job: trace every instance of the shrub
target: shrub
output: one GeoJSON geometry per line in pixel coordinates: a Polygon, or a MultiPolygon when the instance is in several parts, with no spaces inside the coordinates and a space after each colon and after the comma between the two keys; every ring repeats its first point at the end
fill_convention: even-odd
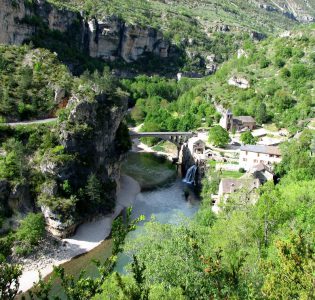
{"type": "Polygon", "coordinates": [[[264,57],[260,62],[260,68],[263,68],[261,69],[266,68],[270,65],[270,62],[271,64],[270,60],[269,60],[264,57]]]}
{"type": "Polygon", "coordinates": [[[14,299],[18,292],[19,288],[19,278],[22,274],[22,270],[20,266],[13,265],[2,262],[0,262],[0,298],[3,299],[14,299]]]}
{"type": "Polygon", "coordinates": [[[296,79],[302,79],[306,78],[311,77],[311,72],[309,72],[309,71],[305,65],[301,64],[296,64],[294,65],[293,65],[291,73],[293,78],[296,79]]]}
{"type": "Polygon", "coordinates": [[[16,237],[18,245],[17,245],[16,249],[18,253],[24,255],[29,253],[32,251],[32,247],[38,244],[40,240],[44,236],[45,232],[45,221],[43,215],[40,213],[36,214],[31,212],[22,222],[16,233],[16,237]]]}
{"type": "Polygon", "coordinates": [[[286,63],[285,62],[282,58],[278,57],[276,57],[275,60],[275,65],[279,67],[279,68],[283,68],[281,67],[285,66],[286,63]]]}
{"type": "Polygon", "coordinates": [[[239,168],[239,172],[241,173],[245,173],[246,172],[244,168],[239,168]]]}
{"type": "Polygon", "coordinates": [[[287,78],[291,77],[291,73],[287,68],[283,68],[280,73],[281,77],[283,78],[287,78]]]}
{"type": "Polygon", "coordinates": [[[0,239],[0,261],[2,261],[6,259],[10,254],[11,256],[12,251],[11,251],[14,238],[13,237],[10,233],[8,236],[1,238],[0,239]]]}

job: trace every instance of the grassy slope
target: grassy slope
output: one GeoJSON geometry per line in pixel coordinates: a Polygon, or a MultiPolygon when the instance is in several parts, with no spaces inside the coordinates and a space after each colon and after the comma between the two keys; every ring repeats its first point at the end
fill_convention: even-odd
{"type": "Polygon", "coordinates": [[[292,21],[278,13],[271,13],[258,8],[257,5],[241,0],[235,0],[231,1],[225,0],[202,0],[204,1],[186,0],[179,1],[173,0],[168,1],[154,0],[147,1],[139,0],[132,1],[130,0],[125,1],[119,0],[106,1],[102,0],[91,1],[75,0],[59,1],[61,0],[48,0],[55,4],[64,6],[78,11],[82,10],[87,12],[91,15],[117,15],[131,23],[140,23],[157,27],[167,28],[174,17],[182,17],[193,18],[201,23],[206,22],[221,22],[231,25],[243,26],[251,29],[255,29],[264,32],[292,25],[292,21]]]}

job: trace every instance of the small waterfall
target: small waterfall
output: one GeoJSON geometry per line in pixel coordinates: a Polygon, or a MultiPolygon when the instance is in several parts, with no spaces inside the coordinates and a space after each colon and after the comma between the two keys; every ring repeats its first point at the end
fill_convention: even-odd
{"type": "Polygon", "coordinates": [[[197,167],[198,166],[194,165],[190,167],[187,171],[185,178],[184,177],[183,182],[187,183],[188,184],[193,184],[194,182],[197,169],[197,167]]]}

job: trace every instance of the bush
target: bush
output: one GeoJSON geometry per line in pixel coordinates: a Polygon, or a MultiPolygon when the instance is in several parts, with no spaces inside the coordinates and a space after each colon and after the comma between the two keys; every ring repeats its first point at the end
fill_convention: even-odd
{"type": "Polygon", "coordinates": [[[265,58],[263,58],[260,62],[260,68],[263,68],[261,69],[266,68],[270,65],[270,62],[271,64],[270,60],[269,60],[265,58]]]}
{"type": "Polygon", "coordinates": [[[241,173],[245,173],[246,172],[244,168],[240,168],[239,171],[241,173]]]}
{"type": "Polygon", "coordinates": [[[18,280],[22,273],[22,270],[20,266],[13,265],[2,262],[0,262],[0,298],[3,299],[14,299],[18,292],[19,288],[19,280],[18,280]]]}
{"type": "Polygon", "coordinates": [[[305,65],[301,64],[297,64],[293,65],[291,73],[293,78],[296,79],[302,79],[306,78],[311,77],[312,74],[309,71],[305,65]]]}
{"type": "Polygon", "coordinates": [[[283,78],[287,78],[291,77],[291,73],[287,68],[283,68],[280,73],[281,77],[283,78]]]}
{"type": "Polygon", "coordinates": [[[18,244],[16,248],[17,252],[24,255],[30,253],[32,250],[32,246],[36,246],[43,237],[45,233],[45,223],[44,216],[40,213],[36,214],[31,212],[22,222],[16,233],[16,237],[18,244]]]}
{"type": "Polygon", "coordinates": [[[276,57],[275,60],[275,65],[279,67],[280,68],[284,67],[286,63],[285,62],[284,60],[279,57],[276,57]]]}
{"type": "Polygon", "coordinates": [[[11,250],[14,238],[11,234],[5,237],[1,238],[0,239],[0,261],[4,261],[10,254],[11,256],[12,251],[11,250]]]}

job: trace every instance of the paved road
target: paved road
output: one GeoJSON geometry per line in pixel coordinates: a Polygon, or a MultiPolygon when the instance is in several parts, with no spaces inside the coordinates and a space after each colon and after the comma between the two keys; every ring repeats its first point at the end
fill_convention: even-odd
{"type": "Polygon", "coordinates": [[[58,119],[56,118],[49,118],[47,119],[38,120],[32,121],[19,122],[7,123],[3,123],[1,124],[9,126],[11,127],[22,126],[26,126],[36,124],[43,124],[47,123],[54,122],[58,119]]]}

